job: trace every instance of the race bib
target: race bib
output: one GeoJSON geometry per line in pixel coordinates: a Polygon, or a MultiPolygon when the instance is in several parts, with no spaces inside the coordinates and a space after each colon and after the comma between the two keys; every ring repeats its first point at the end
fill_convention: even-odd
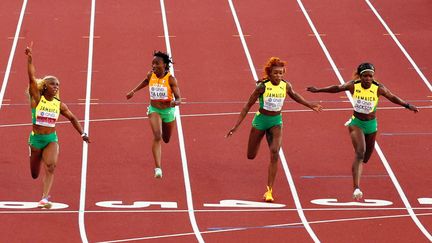
{"type": "Polygon", "coordinates": [[[55,127],[55,123],[57,119],[57,113],[38,110],[36,114],[36,124],[41,126],[50,127],[55,127]]]}
{"type": "Polygon", "coordinates": [[[169,99],[168,95],[168,91],[167,87],[163,86],[154,86],[150,87],[150,99],[153,100],[165,100],[169,99]]]}
{"type": "Polygon", "coordinates": [[[263,107],[265,110],[272,111],[279,111],[282,109],[284,101],[284,98],[268,97],[264,97],[264,102],[263,107]]]}
{"type": "Polygon", "coordinates": [[[373,101],[369,101],[358,99],[356,101],[355,99],[354,109],[356,112],[364,114],[368,114],[372,112],[373,112],[375,106],[375,102],[373,101]]]}

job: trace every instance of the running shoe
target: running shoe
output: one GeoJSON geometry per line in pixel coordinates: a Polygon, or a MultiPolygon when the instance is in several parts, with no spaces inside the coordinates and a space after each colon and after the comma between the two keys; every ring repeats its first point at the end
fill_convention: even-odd
{"type": "Polygon", "coordinates": [[[353,193],[353,199],[358,200],[360,200],[363,196],[363,195],[362,191],[358,188],[356,188],[353,193]]]}
{"type": "Polygon", "coordinates": [[[155,170],[154,177],[157,178],[162,178],[162,172],[161,168],[155,168],[155,170]]]}
{"type": "Polygon", "coordinates": [[[38,208],[49,209],[52,207],[52,203],[48,200],[49,198],[49,196],[42,198],[38,203],[38,208]]]}
{"type": "Polygon", "coordinates": [[[271,189],[268,185],[267,187],[267,192],[264,194],[263,199],[267,202],[273,202],[274,200],[273,196],[272,195],[272,187],[271,189]]]}

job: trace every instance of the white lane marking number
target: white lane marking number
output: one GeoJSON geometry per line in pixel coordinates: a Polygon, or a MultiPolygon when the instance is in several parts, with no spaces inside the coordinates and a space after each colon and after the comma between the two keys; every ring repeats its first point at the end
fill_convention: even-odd
{"type": "Polygon", "coordinates": [[[376,199],[364,199],[364,202],[357,202],[353,201],[347,202],[340,202],[339,203],[337,199],[329,198],[327,199],[316,199],[311,201],[311,203],[320,205],[331,206],[366,206],[370,207],[387,206],[394,204],[393,203],[389,201],[376,199]]]}
{"type": "Polygon", "coordinates": [[[258,202],[253,201],[235,200],[221,200],[220,203],[216,204],[203,204],[204,207],[231,207],[254,208],[281,208],[287,206],[283,204],[270,203],[258,202]]]}
{"type": "Polygon", "coordinates": [[[177,203],[175,202],[158,202],[138,201],[135,202],[131,205],[126,205],[121,201],[104,201],[100,202],[97,202],[96,205],[101,207],[116,208],[132,209],[149,207],[152,205],[157,205],[161,207],[162,208],[177,208],[177,203]]]}

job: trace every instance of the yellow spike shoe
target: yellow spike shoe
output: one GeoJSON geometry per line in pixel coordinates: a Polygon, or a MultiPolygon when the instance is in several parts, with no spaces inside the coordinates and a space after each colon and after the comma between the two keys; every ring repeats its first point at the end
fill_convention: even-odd
{"type": "Polygon", "coordinates": [[[267,187],[267,191],[264,195],[263,197],[264,201],[269,202],[273,202],[274,200],[272,193],[272,187],[271,189],[268,185],[267,187]]]}

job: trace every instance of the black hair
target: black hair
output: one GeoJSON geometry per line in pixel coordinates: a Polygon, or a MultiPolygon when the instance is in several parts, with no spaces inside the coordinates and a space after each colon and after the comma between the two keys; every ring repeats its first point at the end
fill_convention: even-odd
{"type": "Polygon", "coordinates": [[[167,72],[170,68],[170,64],[173,64],[173,62],[171,58],[167,53],[160,51],[154,51],[153,57],[154,55],[154,57],[158,57],[162,58],[163,62],[166,64],[167,64],[165,69],[167,72]]]}
{"type": "Polygon", "coordinates": [[[373,64],[369,63],[365,62],[367,63],[363,63],[358,66],[357,70],[357,74],[360,75],[362,71],[365,71],[363,70],[369,69],[375,71],[375,68],[373,64]]]}

